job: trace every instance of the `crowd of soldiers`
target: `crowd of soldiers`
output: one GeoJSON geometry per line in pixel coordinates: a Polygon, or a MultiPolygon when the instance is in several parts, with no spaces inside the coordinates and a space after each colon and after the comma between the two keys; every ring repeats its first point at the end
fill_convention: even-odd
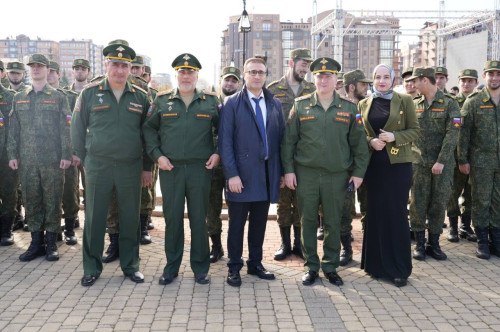
{"type": "MultiPolygon", "coordinates": [[[[178,276],[184,245],[183,219],[186,200],[191,230],[191,267],[199,284],[209,283],[208,267],[223,257],[221,210],[224,190],[229,190],[217,149],[217,133],[219,113],[228,99],[244,87],[241,69],[226,66],[221,73],[219,94],[196,89],[198,73],[202,66],[194,55],[183,53],[171,63],[177,74],[178,88],[159,92],[149,86],[152,71],[124,40],[113,40],[104,50],[107,73],[88,82],[91,68],[88,59],[75,59],[73,63],[73,84],[60,88],[60,65],[40,54],[30,55],[28,63],[33,85],[24,85],[25,65],[21,62],[0,63],[3,84],[0,88],[0,225],[2,247],[14,244],[13,230],[23,228],[31,233],[31,245],[18,259],[28,261],[44,255],[48,261],[59,260],[57,241],[63,238],[68,246],[78,244],[74,228],[79,227],[80,177],[84,188],[85,222],[83,245],[84,286],[91,286],[102,272],[103,264],[119,259],[124,274],[135,282],[144,282],[144,276],[139,271],[139,244],[151,244],[150,229],[154,228],[151,218],[156,199],[156,179],[160,176],[166,225],[165,236],[166,265],[159,282],[165,286],[178,276]],[[110,244],[103,256],[104,234],[107,229],[110,244]],[[21,204],[25,210],[24,221],[21,212],[21,204]]],[[[500,61],[487,61],[483,69],[484,89],[475,92],[479,78],[477,69],[468,68],[460,71],[456,96],[447,92],[448,73],[445,67],[405,69],[402,76],[405,92],[413,97],[421,134],[412,147],[414,154],[409,223],[416,243],[413,258],[422,261],[427,255],[441,261],[448,258],[438,245],[447,210],[449,221],[448,241],[457,242],[461,238],[477,242],[477,257],[487,259],[493,254],[500,257],[500,189],[500,149],[497,114],[500,100],[500,61]]],[[[278,210],[281,244],[274,256],[274,260],[283,260],[292,254],[305,259],[306,270],[318,271],[320,263],[316,253],[317,240],[323,240],[328,262],[322,261],[325,274],[332,283],[339,285],[343,282],[334,269],[352,262],[352,221],[355,214],[356,192],[364,224],[366,209],[366,186],[361,184],[368,159],[368,146],[354,139],[363,126],[355,105],[369,95],[371,80],[360,70],[342,73],[340,64],[331,58],[312,59],[309,49],[297,49],[290,52],[289,69],[280,80],[270,83],[267,88],[281,104],[287,127],[283,140],[283,176],[301,172],[303,179],[336,171],[337,164],[314,166],[310,174],[295,164],[298,157],[320,160],[329,159],[312,148],[322,139],[333,157],[346,156],[348,177],[342,181],[355,184],[351,188],[318,194],[295,190],[297,179],[285,176],[279,193],[278,210]],[[320,132],[324,127],[301,127],[303,121],[316,120],[316,107],[337,112],[336,121],[350,124],[348,148],[336,146],[335,136],[320,132]],[[317,82],[308,82],[304,79],[310,70],[315,75],[335,75],[334,99],[324,105],[317,82]],[[312,150],[304,152],[296,146],[299,135],[312,150]]],[[[309,273],[302,278],[305,285],[313,283],[317,275],[309,273]]],[[[267,280],[269,275],[259,270],[258,276],[267,280]]]]}

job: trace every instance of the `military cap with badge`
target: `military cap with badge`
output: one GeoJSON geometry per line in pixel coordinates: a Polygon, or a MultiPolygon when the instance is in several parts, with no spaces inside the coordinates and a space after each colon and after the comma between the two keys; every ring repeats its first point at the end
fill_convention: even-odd
{"type": "Polygon", "coordinates": [[[60,70],[60,66],[57,62],[53,61],[49,61],[49,66],[48,66],[50,70],[53,70],[57,72],[58,74],[60,70]]]}
{"type": "Polygon", "coordinates": [[[79,67],[77,66],[84,67],[90,69],[90,62],[88,60],[84,59],[74,59],[72,66],[72,68],[79,67]]]}
{"type": "Polygon", "coordinates": [[[471,79],[478,79],[478,74],[477,70],[473,69],[464,69],[460,71],[458,77],[460,79],[470,78],[471,79]]]}
{"type": "Polygon", "coordinates": [[[483,72],[494,71],[500,71],[500,61],[498,60],[487,60],[484,66],[483,72]]]}
{"type": "Polygon", "coordinates": [[[313,75],[319,74],[323,75],[324,74],[330,75],[337,74],[341,71],[341,66],[338,62],[331,58],[326,57],[322,57],[315,60],[311,63],[310,67],[310,71],[311,71],[313,75]]]}
{"type": "Polygon", "coordinates": [[[144,60],[142,56],[137,55],[132,61],[132,66],[135,67],[144,67],[144,60]]]}
{"type": "Polygon", "coordinates": [[[193,55],[188,53],[183,53],[175,58],[172,63],[171,65],[176,71],[180,70],[199,71],[202,67],[200,63],[197,58],[193,55]]]}
{"type": "Polygon", "coordinates": [[[406,81],[410,81],[410,76],[411,78],[414,68],[415,67],[408,67],[404,69],[401,75],[401,79],[402,78],[406,81]]]}
{"type": "Polygon", "coordinates": [[[123,40],[114,40],[109,43],[103,50],[103,54],[108,61],[112,62],[127,63],[131,63],[136,56],[135,52],[129,45],[127,41],[123,40]]]}
{"type": "Polygon", "coordinates": [[[291,60],[300,59],[307,61],[313,61],[313,59],[311,56],[311,52],[309,49],[303,48],[297,48],[299,49],[294,49],[290,51],[290,58],[291,60]]]}
{"type": "Polygon", "coordinates": [[[35,53],[36,54],[32,54],[29,58],[29,60],[27,64],[29,66],[36,63],[44,66],[49,67],[50,62],[47,57],[46,58],[43,54],[35,53]]]}
{"type": "Polygon", "coordinates": [[[440,74],[445,76],[448,77],[448,72],[446,67],[443,67],[439,66],[435,68],[435,74],[440,74]]]}
{"type": "Polygon", "coordinates": [[[7,63],[7,66],[6,71],[9,72],[22,73],[20,74],[25,73],[26,69],[24,63],[17,61],[14,61],[7,63]]]}
{"type": "Polygon", "coordinates": [[[233,76],[234,77],[239,81],[241,78],[241,73],[239,69],[238,68],[229,66],[230,67],[224,67],[221,74],[221,78],[224,79],[229,76],[233,76]]]}
{"type": "Polygon", "coordinates": [[[368,80],[362,70],[354,70],[344,74],[343,78],[344,80],[344,84],[347,88],[350,84],[356,84],[357,82],[368,83],[373,83],[373,81],[369,79],[368,80]]]}
{"type": "Polygon", "coordinates": [[[412,80],[417,78],[430,77],[435,77],[435,69],[431,67],[415,67],[413,71],[412,76],[405,80],[408,80],[406,81],[412,80]]]}

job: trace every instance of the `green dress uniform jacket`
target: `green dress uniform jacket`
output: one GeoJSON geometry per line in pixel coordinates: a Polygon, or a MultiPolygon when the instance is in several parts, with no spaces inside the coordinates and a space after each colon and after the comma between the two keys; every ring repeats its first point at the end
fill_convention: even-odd
{"type": "Polygon", "coordinates": [[[182,259],[184,247],[184,207],[187,200],[188,213],[191,231],[191,251],[190,260],[191,268],[195,274],[208,273],[210,261],[207,227],[205,220],[208,208],[212,170],[207,170],[205,164],[215,151],[213,134],[217,132],[219,115],[218,100],[214,94],[196,89],[193,99],[187,108],[177,89],[158,93],[143,127],[147,151],[153,160],[157,161],[159,157],[166,156],[175,167],[170,171],[159,170],[160,183],[163,196],[163,209],[166,224],[165,231],[165,251],[167,262],[163,273],[174,275],[178,273],[182,259]]]}
{"type": "Polygon", "coordinates": [[[282,160],[285,174],[294,172],[294,163],[311,168],[320,168],[330,172],[341,172],[346,171],[352,167],[352,176],[363,178],[369,160],[366,143],[361,144],[360,139],[364,141],[365,137],[361,119],[357,118],[357,112],[355,104],[340,97],[336,92],[332,103],[326,112],[318,101],[316,92],[310,95],[297,98],[288,118],[287,128],[282,149],[282,160]]]}
{"type": "MultiPolygon", "coordinates": [[[[384,131],[393,132],[396,141],[387,143],[385,147],[390,160],[391,164],[400,163],[412,162],[414,159],[411,149],[412,143],[419,135],[419,125],[416,117],[414,104],[411,96],[394,92],[390,105],[390,113],[389,118],[384,128],[384,131]]],[[[369,111],[373,101],[372,96],[359,101],[358,108],[361,113],[366,133],[368,145],[371,140],[378,137],[370,125],[368,119],[369,111]]],[[[371,146],[369,145],[371,151],[371,146]]]]}
{"type": "Polygon", "coordinates": [[[283,76],[280,80],[270,83],[267,88],[270,92],[274,94],[274,97],[278,99],[281,103],[285,119],[287,119],[289,115],[290,111],[294,104],[295,98],[303,96],[310,94],[315,91],[315,87],[313,83],[304,80],[300,83],[297,95],[295,95],[292,89],[288,84],[286,77],[287,76],[283,76]]]}
{"type": "Polygon", "coordinates": [[[6,148],[7,144],[7,138],[9,123],[9,114],[11,110],[12,106],[12,102],[15,92],[12,90],[7,89],[2,85],[0,85],[0,119],[1,117],[0,124],[0,160],[7,160],[7,152],[6,148]]]}

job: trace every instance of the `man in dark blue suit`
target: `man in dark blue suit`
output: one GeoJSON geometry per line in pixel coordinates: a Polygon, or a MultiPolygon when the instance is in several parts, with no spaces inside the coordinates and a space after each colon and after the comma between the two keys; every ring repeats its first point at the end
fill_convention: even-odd
{"type": "Polygon", "coordinates": [[[264,87],[267,71],[265,60],[258,58],[249,58],[244,65],[244,73],[245,87],[228,99],[220,114],[218,146],[226,179],[226,200],[229,206],[229,221],[228,242],[229,270],[227,281],[230,286],[241,286],[240,270],[243,266],[242,256],[244,229],[247,217],[249,215],[248,241],[249,257],[247,261],[248,273],[270,281],[275,277],[262,266],[262,248],[270,203],[277,203],[279,196],[279,189],[283,184],[283,170],[280,155],[280,147],[284,132],[285,124],[280,102],[264,87]]]}

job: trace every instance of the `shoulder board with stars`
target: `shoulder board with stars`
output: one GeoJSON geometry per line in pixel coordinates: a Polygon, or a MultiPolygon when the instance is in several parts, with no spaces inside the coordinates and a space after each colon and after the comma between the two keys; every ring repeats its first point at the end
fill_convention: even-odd
{"type": "Polygon", "coordinates": [[[355,103],[351,100],[344,96],[340,96],[339,94],[340,99],[344,100],[355,105],[355,103]]]}
{"type": "Polygon", "coordinates": [[[134,84],[132,84],[133,87],[138,90],[144,93],[144,94],[148,94],[147,91],[146,91],[139,86],[134,84]]]}
{"type": "Polygon", "coordinates": [[[312,94],[308,94],[300,97],[295,98],[295,101],[299,101],[307,99],[310,99],[312,96],[312,94]]]}
{"type": "Polygon", "coordinates": [[[216,92],[212,92],[207,90],[203,90],[203,93],[207,95],[217,96],[217,93],[216,92]]]}
{"type": "Polygon", "coordinates": [[[158,97],[161,96],[173,93],[174,91],[174,89],[169,89],[171,90],[166,90],[158,92],[156,96],[158,97]]]}

